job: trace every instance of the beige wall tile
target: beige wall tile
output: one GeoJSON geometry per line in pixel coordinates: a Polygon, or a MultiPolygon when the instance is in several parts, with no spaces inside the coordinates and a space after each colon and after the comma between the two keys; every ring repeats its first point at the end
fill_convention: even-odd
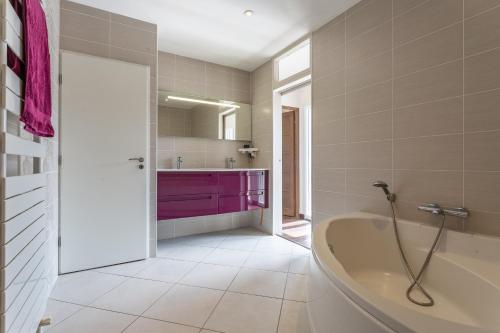
{"type": "Polygon", "coordinates": [[[465,59],[464,65],[465,85],[465,93],[473,93],[486,90],[500,88],[500,48],[471,57],[465,59]]]}
{"type": "Polygon", "coordinates": [[[63,9],[61,12],[61,35],[64,36],[81,39],[88,41],[100,43],[109,43],[109,36],[110,26],[109,21],[99,18],[63,9]]]}
{"type": "Polygon", "coordinates": [[[496,130],[500,128],[500,112],[498,112],[498,107],[500,104],[500,89],[471,95],[466,95],[464,98],[464,116],[465,130],[466,132],[496,130]]]}
{"type": "Polygon", "coordinates": [[[340,95],[338,96],[329,97],[319,100],[315,100],[314,108],[312,111],[312,120],[314,124],[319,124],[324,121],[341,119],[346,117],[346,112],[345,108],[346,100],[346,95],[340,95]]]}
{"type": "Polygon", "coordinates": [[[348,40],[348,44],[347,65],[351,65],[357,63],[373,56],[392,49],[392,21],[388,21],[364,33],[359,35],[352,39],[348,40]]]}
{"type": "Polygon", "coordinates": [[[312,74],[315,79],[320,79],[324,77],[333,73],[341,71],[345,69],[346,55],[345,56],[346,50],[343,45],[341,46],[325,52],[314,52],[312,58],[312,62],[316,65],[313,65],[312,70],[312,74]]]}
{"type": "Polygon", "coordinates": [[[175,75],[175,55],[169,53],[163,52],[159,51],[161,52],[158,52],[158,74],[159,76],[163,76],[174,77],[175,75]]]}
{"type": "Polygon", "coordinates": [[[346,143],[346,119],[341,119],[332,121],[324,122],[315,126],[315,130],[312,134],[313,138],[313,144],[318,145],[346,143]]]}
{"type": "Polygon", "coordinates": [[[417,6],[422,4],[428,0],[395,0],[393,1],[394,11],[394,16],[398,16],[404,13],[417,6]]]}
{"type": "Polygon", "coordinates": [[[400,139],[394,141],[394,167],[397,169],[410,169],[433,170],[462,170],[462,135],[456,134],[454,135],[448,135],[425,137],[418,138],[400,139]]]}
{"type": "Polygon", "coordinates": [[[105,19],[109,19],[110,13],[106,11],[100,10],[99,9],[83,5],[73,2],[65,0],[62,0],[60,3],[61,9],[64,9],[84,14],[88,15],[105,19]]]}
{"type": "Polygon", "coordinates": [[[500,46],[500,5],[499,7],[465,21],[464,33],[465,33],[464,40],[465,46],[464,51],[466,56],[495,48],[500,46]]]}
{"type": "Polygon", "coordinates": [[[346,154],[347,158],[347,168],[361,168],[384,169],[390,169],[392,166],[392,141],[373,141],[371,142],[363,142],[347,144],[346,154]]]}
{"type": "Polygon", "coordinates": [[[462,19],[462,1],[456,0],[430,0],[416,7],[400,16],[395,18],[394,25],[394,41],[395,45],[399,45],[457,22],[462,19]]]}
{"type": "Polygon", "coordinates": [[[333,50],[344,45],[346,41],[345,38],[345,31],[346,27],[345,21],[343,16],[341,16],[320,28],[312,37],[313,44],[315,45],[313,49],[313,53],[320,54],[331,52],[333,50]]]}
{"type": "Polygon", "coordinates": [[[126,25],[128,25],[136,29],[143,30],[154,33],[156,34],[157,30],[157,28],[156,24],[135,19],[125,16],[114,13],[110,13],[109,15],[112,22],[120,23],[126,25]]]}
{"type": "Polygon", "coordinates": [[[436,202],[443,205],[454,206],[458,206],[462,205],[462,197],[463,187],[462,185],[463,173],[459,171],[432,171],[410,170],[394,170],[394,189],[398,196],[398,199],[405,201],[426,203],[424,202],[436,202]]]}
{"type": "Polygon", "coordinates": [[[347,81],[347,88],[349,92],[353,90],[362,88],[391,79],[392,75],[392,52],[388,52],[383,54],[373,57],[363,62],[354,65],[348,68],[347,81]]]}
{"type": "Polygon", "coordinates": [[[346,164],[346,144],[337,144],[335,145],[317,146],[313,146],[313,157],[312,168],[345,168],[346,164]],[[322,158],[317,158],[320,156],[322,158]]]}
{"type": "Polygon", "coordinates": [[[403,138],[444,134],[460,133],[462,130],[463,120],[462,111],[463,105],[461,96],[435,102],[426,103],[404,108],[394,110],[394,138],[403,138]]]}
{"type": "Polygon", "coordinates": [[[394,107],[399,108],[405,106],[458,96],[462,94],[462,61],[457,61],[428,69],[399,78],[394,81],[394,107]]]}
{"type": "Polygon", "coordinates": [[[500,171],[500,147],[500,131],[494,131],[492,132],[471,133],[465,134],[464,151],[464,164],[465,170],[500,171]]]}
{"type": "Polygon", "coordinates": [[[316,190],[332,192],[342,193],[346,191],[346,170],[344,169],[318,168],[314,168],[312,173],[313,177],[313,189],[316,190]]]}
{"type": "Polygon", "coordinates": [[[381,195],[374,197],[361,196],[349,194],[345,198],[345,212],[363,212],[382,215],[390,215],[390,209],[386,199],[381,195]]]}
{"type": "Polygon", "coordinates": [[[352,11],[347,18],[347,32],[348,40],[390,19],[392,15],[392,0],[378,0],[374,1],[364,2],[364,5],[352,11]]]}
{"type": "Polygon", "coordinates": [[[464,177],[464,198],[466,207],[473,210],[493,212],[500,213],[500,172],[478,172],[466,171],[464,177]]]}
{"type": "Polygon", "coordinates": [[[497,0],[475,0],[473,1],[464,1],[464,12],[465,18],[469,18],[470,17],[486,11],[495,7],[499,6],[499,4],[497,0]]]}
{"type": "Polygon", "coordinates": [[[382,181],[386,182],[389,186],[393,187],[392,180],[392,170],[370,169],[347,169],[347,176],[346,181],[347,187],[346,192],[351,194],[367,196],[374,196],[378,197],[381,195],[380,190],[371,185],[376,181],[382,181]]]}
{"type": "Polygon", "coordinates": [[[351,117],[353,116],[387,110],[392,108],[392,81],[377,84],[355,91],[349,92],[347,98],[347,115],[351,117]]]}
{"type": "Polygon", "coordinates": [[[103,57],[107,57],[109,54],[109,45],[100,43],[92,42],[84,40],[72,38],[67,36],[61,36],[60,45],[61,49],[71,51],[77,52],[103,57]]]}
{"type": "Polygon", "coordinates": [[[213,64],[206,64],[206,81],[209,86],[213,84],[228,87],[226,88],[231,88],[232,70],[227,67],[219,65],[213,64]]]}
{"type": "Polygon", "coordinates": [[[150,67],[150,72],[152,76],[156,76],[157,70],[157,56],[141,52],[138,52],[126,49],[110,46],[109,52],[109,56],[112,58],[128,62],[146,65],[150,67]]]}
{"type": "Polygon", "coordinates": [[[463,49],[462,44],[463,39],[462,32],[462,23],[458,23],[447,28],[435,32],[431,34],[402,45],[394,50],[394,70],[395,76],[399,76],[407,74],[433,66],[462,58],[463,49]]]}
{"type": "Polygon", "coordinates": [[[345,94],[345,71],[341,71],[331,74],[325,76],[325,77],[315,80],[315,87],[312,91],[313,99],[319,100],[325,98],[338,95],[345,94]]]}
{"type": "Polygon", "coordinates": [[[111,45],[119,47],[152,54],[157,55],[157,38],[156,33],[152,33],[148,31],[138,30],[131,26],[113,22],[110,23],[109,41],[111,45]]]}
{"type": "Polygon", "coordinates": [[[347,123],[347,136],[348,142],[354,142],[374,140],[379,140],[392,139],[392,111],[384,111],[348,118],[347,123]]]}
{"type": "Polygon", "coordinates": [[[345,209],[345,205],[344,201],[345,199],[345,195],[338,193],[321,191],[317,190],[312,193],[314,198],[312,202],[313,210],[316,211],[328,214],[342,214],[345,209]]]}

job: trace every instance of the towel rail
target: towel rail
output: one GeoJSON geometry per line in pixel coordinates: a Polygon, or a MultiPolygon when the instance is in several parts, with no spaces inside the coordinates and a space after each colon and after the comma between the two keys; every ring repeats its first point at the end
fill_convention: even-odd
{"type": "Polygon", "coordinates": [[[47,175],[43,170],[42,160],[46,157],[47,148],[41,139],[25,132],[19,119],[22,109],[23,80],[9,67],[8,56],[8,48],[13,52],[20,62],[24,62],[22,19],[12,4],[23,3],[18,0],[0,0],[0,251],[0,333],[30,333],[35,331],[42,316],[48,295],[48,268],[50,263],[48,254],[46,210],[47,202],[47,175]]]}

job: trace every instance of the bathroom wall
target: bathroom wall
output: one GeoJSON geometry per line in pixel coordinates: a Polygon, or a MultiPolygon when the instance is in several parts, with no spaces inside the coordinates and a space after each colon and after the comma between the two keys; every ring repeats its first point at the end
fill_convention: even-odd
{"type": "MultiPolygon", "coordinates": [[[[159,89],[198,97],[216,99],[225,99],[237,102],[251,104],[251,74],[241,70],[163,52],[158,53],[158,85],[159,89]]],[[[251,161],[236,150],[248,142],[214,140],[199,138],[164,136],[160,130],[158,138],[158,168],[175,168],[177,156],[182,156],[183,161],[182,168],[225,168],[225,158],[232,157],[236,159],[235,167],[251,167],[251,161]]],[[[158,238],[163,239],[201,233],[247,226],[251,223],[251,212],[229,214],[162,221],[158,222],[158,238]]]]}
{"type": "Polygon", "coordinates": [[[260,150],[253,161],[253,167],[258,168],[267,168],[270,170],[269,193],[270,197],[269,204],[269,208],[265,209],[261,223],[261,219],[260,212],[254,212],[253,221],[253,225],[268,233],[272,233],[273,229],[272,218],[272,211],[273,207],[272,196],[272,180],[273,174],[272,170],[273,164],[273,116],[272,112],[273,108],[273,94],[272,90],[273,78],[273,64],[270,60],[252,73],[253,79],[252,126],[252,144],[260,150]]]}
{"type": "MultiPolygon", "coordinates": [[[[397,194],[397,207],[400,218],[432,223],[434,217],[418,212],[416,206],[425,202],[435,202],[448,206],[464,206],[471,210],[471,216],[464,226],[466,231],[500,236],[500,115],[500,3],[496,1],[431,0],[427,1],[388,0],[365,0],[313,33],[313,219],[315,223],[328,216],[351,211],[365,211],[388,215],[387,202],[381,192],[370,185],[374,180],[385,180],[397,194]]],[[[463,229],[462,223],[449,219],[448,226],[463,229]]]]}
{"type": "Polygon", "coordinates": [[[150,249],[153,256],[156,246],[156,149],[157,99],[157,29],[156,25],[72,2],[64,0],[61,3],[61,22],[60,41],[61,49],[151,66],[150,67],[151,79],[150,88],[151,92],[150,107],[150,157],[149,161],[150,171],[150,249]]]}

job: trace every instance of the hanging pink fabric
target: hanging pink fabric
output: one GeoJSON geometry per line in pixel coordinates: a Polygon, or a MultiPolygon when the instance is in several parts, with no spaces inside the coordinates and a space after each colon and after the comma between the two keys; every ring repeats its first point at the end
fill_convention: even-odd
{"type": "Polygon", "coordinates": [[[24,107],[20,119],[25,125],[24,129],[29,132],[35,135],[45,137],[54,137],[54,130],[51,123],[52,104],[51,99],[51,85],[50,58],[48,42],[48,35],[44,10],[41,5],[39,0],[24,0],[24,7],[23,27],[24,35],[25,75],[24,107]]]}

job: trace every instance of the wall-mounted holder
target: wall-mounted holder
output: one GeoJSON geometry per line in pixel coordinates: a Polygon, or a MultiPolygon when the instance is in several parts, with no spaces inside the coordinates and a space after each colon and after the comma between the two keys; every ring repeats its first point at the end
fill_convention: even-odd
{"type": "Polygon", "coordinates": [[[257,148],[239,148],[238,151],[243,154],[246,154],[248,158],[254,158],[256,157],[256,153],[260,150],[257,148]]]}

